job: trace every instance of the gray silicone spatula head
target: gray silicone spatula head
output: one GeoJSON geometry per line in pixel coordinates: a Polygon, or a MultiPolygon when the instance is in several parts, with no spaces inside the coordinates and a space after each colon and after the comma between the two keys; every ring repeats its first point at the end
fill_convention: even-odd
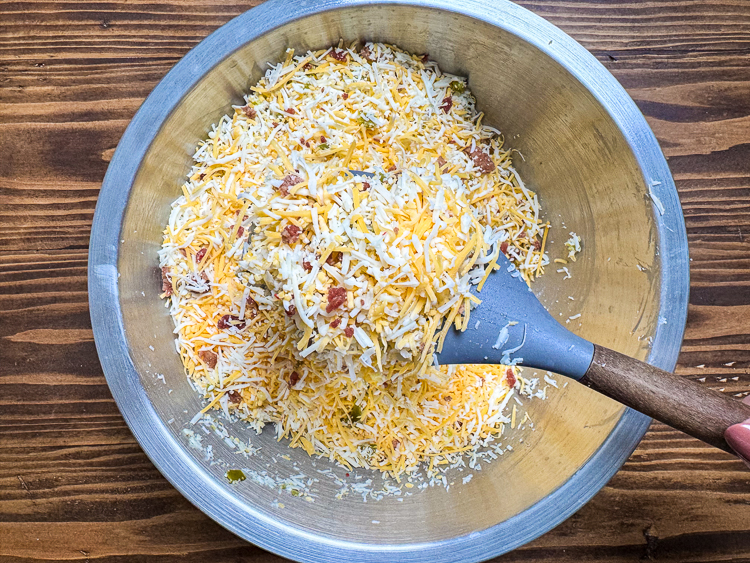
{"type": "Polygon", "coordinates": [[[501,267],[489,276],[481,292],[477,292],[476,285],[472,290],[483,303],[471,311],[469,326],[463,333],[453,328],[448,332],[441,352],[436,355],[439,364],[517,364],[552,371],[578,379],[584,375],[592,361],[594,350],[593,344],[573,334],[557,322],[534,295],[520,273],[501,252],[497,264],[501,267]]]}

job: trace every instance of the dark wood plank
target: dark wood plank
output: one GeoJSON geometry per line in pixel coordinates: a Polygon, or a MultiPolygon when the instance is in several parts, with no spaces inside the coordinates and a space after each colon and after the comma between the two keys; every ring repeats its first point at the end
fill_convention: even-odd
{"type": "MultiPolygon", "coordinates": [[[[0,455],[0,562],[27,562],[59,560],[114,562],[282,561],[232,536],[195,509],[161,477],[138,447],[113,403],[99,366],[88,317],[86,286],[86,251],[98,190],[115,146],[136,109],[163,75],[208,33],[258,2],[152,1],[104,2],[0,2],[0,455]]],[[[692,259],[689,321],[677,373],[733,396],[750,392],[750,143],[750,4],[745,0],[574,1],[525,0],[520,3],[565,30],[592,52],[624,85],[648,119],[670,163],[684,208],[692,259]]],[[[750,482],[741,462],[661,424],[655,424],[626,465],[592,501],[555,530],[500,560],[509,562],[578,561],[750,561],[750,482]]]]}

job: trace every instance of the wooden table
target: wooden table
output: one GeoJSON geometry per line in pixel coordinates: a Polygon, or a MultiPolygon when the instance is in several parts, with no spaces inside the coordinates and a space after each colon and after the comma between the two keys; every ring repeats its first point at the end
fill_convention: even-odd
{"type": "MultiPolygon", "coordinates": [[[[145,1],[102,3],[24,1],[0,4],[0,562],[56,560],[172,562],[282,561],[223,530],[186,501],[152,466],[130,433],[110,395],[95,350],[87,308],[86,269],[88,240],[98,189],[119,138],[143,99],[166,73],[191,48],[212,31],[257,2],[145,1]]],[[[647,117],[668,158],[682,200],[693,262],[689,322],[677,372],[734,396],[750,389],[750,0],[624,2],[529,0],[521,3],[569,33],[596,56],[626,88],[647,117]]],[[[626,465],[592,501],[558,528],[499,561],[635,561],[641,558],[663,561],[750,561],[750,476],[739,460],[656,423],[626,465]]]]}

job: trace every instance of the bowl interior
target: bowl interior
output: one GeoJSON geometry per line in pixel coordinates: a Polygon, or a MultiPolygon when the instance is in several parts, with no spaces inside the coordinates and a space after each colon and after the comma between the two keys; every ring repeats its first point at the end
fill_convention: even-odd
{"type": "Polygon", "coordinates": [[[119,245],[119,296],[130,355],[154,409],[205,472],[202,478],[215,480],[255,511],[296,530],[344,542],[393,545],[446,540],[486,529],[519,514],[563,485],[602,445],[624,412],[620,405],[557,376],[559,389],[550,388],[547,401],[535,400],[524,405],[535,427],[511,432],[508,439],[514,450],[477,469],[448,472],[449,487],[403,488],[400,496],[388,496],[377,502],[354,492],[339,497],[343,487],[331,474],[348,483],[370,480],[374,491],[384,487],[379,476],[363,470],[346,471],[276,441],[271,427],[258,437],[241,423],[223,422],[232,435],[261,449],[247,458],[214,433],[207,435],[188,423],[203,405],[188,383],[175,350],[172,322],[161,300],[157,255],[171,203],[178,195],[198,140],[261,77],[266,62],[280,60],[289,46],[299,52],[357,39],[384,41],[416,53],[427,53],[446,71],[466,76],[488,123],[503,131],[507,146],[517,149],[515,163],[527,185],[538,192],[547,218],[552,224],[548,248],[551,259],[565,257],[564,242],[572,230],[581,236],[584,249],[577,262],[569,265],[569,280],[552,265],[533,289],[560,320],[581,314],[566,326],[581,336],[641,359],[648,357],[648,338],[655,335],[660,303],[660,268],[657,233],[647,186],[632,152],[612,118],[578,80],[547,54],[507,31],[464,15],[422,7],[389,5],[366,5],[309,16],[281,26],[233,52],[191,89],[160,129],[140,167],[129,198],[119,245]],[[263,476],[278,480],[301,474],[310,478],[311,501],[267,485],[263,476]],[[240,468],[253,477],[232,486],[224,476],[230,468],[240,468]],[[199,443],[182,432],[189,427],[202,437],[199,443]],[[213,457],[207,460],[206,446],[211,446],[213,457]]]}

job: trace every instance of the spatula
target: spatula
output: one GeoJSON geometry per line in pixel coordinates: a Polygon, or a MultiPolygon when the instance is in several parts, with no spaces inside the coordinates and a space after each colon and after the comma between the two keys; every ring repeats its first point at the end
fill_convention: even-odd
{"type": "Polygon", "coordinates": [[[500,269],[491,274],[480,293],[473,289],[483,303],[471,312],[470,323],[472,328],[479,321],[478,329],[468,328],[463,332],[451,328],[437,358],[440,364],[515,364],[551,371],[571,378],[621,403],[725,451],[732,452],[724,437],[727,427],[750,418],[750,406],[703,387],[696,383],[588,341],[574,334],[559,324],[538,300],[510,261],[500,252],[500,269]]]}

